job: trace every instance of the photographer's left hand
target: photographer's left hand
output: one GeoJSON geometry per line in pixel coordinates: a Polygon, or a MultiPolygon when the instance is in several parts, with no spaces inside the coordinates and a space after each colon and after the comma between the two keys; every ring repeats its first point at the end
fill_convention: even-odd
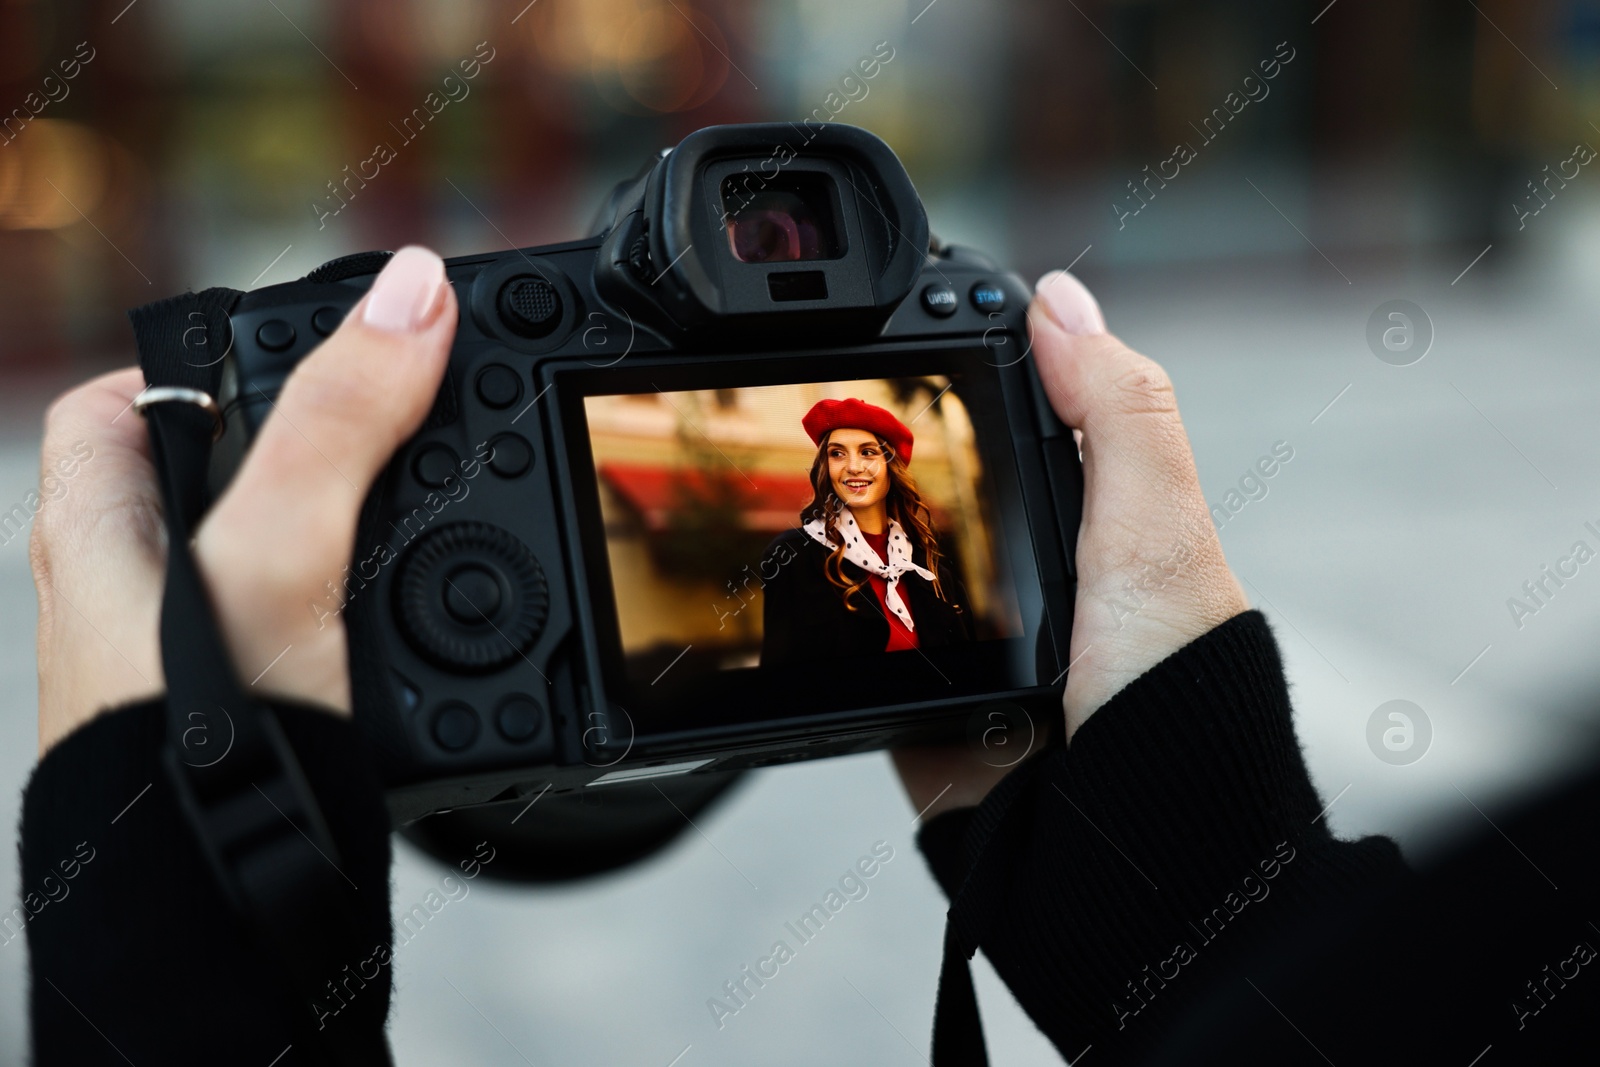
{"type": "MultiPolygon", "coordinates": [[[[456,326],[457,304],[439,257],[415,246],[395,254],[341,327],[295,368],[236,477],[202,522],[194,550],[240,678],[263,691],[348,713],[351,704],[344,623],[326,610],[331,590],[341,591],[363,498],[395,450],[420,427],[439,388],[456,326]]],[[[130,406],[144,384],[139,370],[127,368],[95,379],[59,397],[47,414],[41,461],[48,484],[65,486],[36,516],[29,552],[39,593],[40,754],[97,714],[165,691],[157,633],[165,567],[165,535],[146,427],[130,406]],[[71,456],[79,458],[72,478],[60,482],[58,473],[71,456]]]]}

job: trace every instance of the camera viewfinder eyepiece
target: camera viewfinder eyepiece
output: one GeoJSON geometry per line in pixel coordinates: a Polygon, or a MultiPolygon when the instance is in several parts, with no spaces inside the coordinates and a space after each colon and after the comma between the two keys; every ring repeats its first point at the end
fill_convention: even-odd
{"type": "Polygon", "coordinates": [[[821,125],[765,124],[712,127],[693,133],[620,196],[595,268],[597,288],[634,317],[673,334],[689,334],[712,346],[737,345],[759,338],[766,346],[808,344],[820,337],[874,337],[910,291],[921,270],[928,245],[927,216],[903,166],[881,139],[859,128],[830,123],[821,125]]]}

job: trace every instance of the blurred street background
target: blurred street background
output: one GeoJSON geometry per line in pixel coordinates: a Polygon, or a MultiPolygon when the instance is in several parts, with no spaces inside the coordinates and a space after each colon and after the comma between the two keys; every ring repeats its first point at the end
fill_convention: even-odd
{"type": "MultiPolygon", "coordinates": [[[[0,0],[0,757],[0,824],[16,827],[19,795],[35,758],[34,603],[26,555],[41,412],[69,384],[133,360],[125,309],[190,287],[278,284],[341,254],[422,241],[451,256],[581,237],[607,188],[701,125],[830,115],[885,137],[906,163],[942,240],[978,247],[1029,278],[1068,264],[1097,293],[1113,330],[1171,370],[1226,553],[1285,650],[1305,752],[1338,834],[1392,833],[1416,856],[1556,773],[1600,735],[1600,563],[1526,593],[1600,525],[1600,177],[1600,0],[768,0],[133,0],[0,0]],[[382,142],[395,150],[374,179],[342,185],[382,142]],[[863,81],[855,65],[875,55],[881,69],[863,81]],[[1256,462],[1291,451],[1267,479],[1256,462]]],[[[391,1032],[399,1064],[909,1064],[926,1062],[945,904],[914,849],[914,815],[883,756],[876,754],[759,772],[661,857],[618,875],[553,891],[475,883],[398,956],[391,1032]],[[720,1030],[705,1004],[881,839],[895,855],[850,906],[720,1030]]],[[[983,964],[978,989],[996,1064],[1059,1062],[983,964]]],[[[0,947],[0,1065],[25,1062],[27,969],[21,940],[0,947]]],[[[394,903],[404,911],[438,884],[444,869],[401,844],[394,903]]],[[[0,863],[0,901],[18,897],[16,865],[0,863]]]]}

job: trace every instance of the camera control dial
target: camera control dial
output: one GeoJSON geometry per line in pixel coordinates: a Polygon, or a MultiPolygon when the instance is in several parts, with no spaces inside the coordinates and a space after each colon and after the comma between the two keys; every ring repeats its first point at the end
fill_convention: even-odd
{"type": "Polygon", "coordinates": [[[515,659],[537,638],[546,621],[549,603],[547,580],[537,559],[524,544],[502,528],[479,522],[461,522],[442,527],[421,538],[403,557],[396,587],[396,608],[399,624],[408,642],[423,656],[444,669],[466,672],[490,671],[515,659]]]}

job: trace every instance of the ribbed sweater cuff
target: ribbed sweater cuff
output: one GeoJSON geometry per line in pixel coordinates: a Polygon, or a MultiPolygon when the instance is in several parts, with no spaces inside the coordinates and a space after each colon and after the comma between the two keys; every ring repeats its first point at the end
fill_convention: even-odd
{"type": "Polygon", "coordinates": [[[1161,853],[1192,854],[1194,841],[1206,841],[1223,853],[1209,856],[1220,869],[1269,854],[1279,841],[1328,836],[1323,822],[1315,821],[1322,805],[1310,781],[1295,734],[1287,686],[1276,644],[1262,614],[1251,610],[1225,622],[1165,659],[1115,696],[1079,729],[1051,778],[1091,820],[1111,822],[1135,840],[1158,867],[1161,853]]]}
{"type": "Polygon", "coordinates": [[[1294,733],[1288,693],[1275,643],[1262,615],[1251,610],[1215,628],[1135,680],[1089,719],[1065,749],[1045,752],[1022,766],[978,810],[944,815],[925,826],[919,840],[943,887],[1001,886],[976,924],[979,945],[1035,1021],[1069,1058],[1095,1042],[1097,1056],[1129,1056],[1159,1031],[1159,1022],[1202,987],[1205,977],[1324,893],[1357,894],[1401,871],[1397,849],[1382,838],[1346,845],[1329,836],[1294,733]],[[1003,823],[985,851],[985,830],[1003,823]],[[993,811],[1014,797],[1003,819],[993,811]]]}
{"type": "MultiPolygon", "coordinates": [[[[32,962],[33,1063],[44,1065],[137,1062],[269,1062],[289,1042],[274,979],[224,898],[184,818],[160,761],[167,729],[164,705],[158,699],[101,714],[54,746],[36,768],[24,794],[20,838],[23,902],[8,924],[25,926],[32,962]],[[161,996],[149,996],[152,980],[161,996]]],[[[306,706],[275,704],[273,709],[319,803],[337,849],[338,870],[357,890],[347,935],[335,954],[357,965],[391,938],[389,821],[379,780],[353,721],[306,706]]],[[[383,1031],[392,986],[387,968],[352,991],[337,1023],[366,1034],[373,1062],[387,1062],[383,1031]]],[[[330,973],[329,981],[347,981],[345,973],[330,973]]]]}

